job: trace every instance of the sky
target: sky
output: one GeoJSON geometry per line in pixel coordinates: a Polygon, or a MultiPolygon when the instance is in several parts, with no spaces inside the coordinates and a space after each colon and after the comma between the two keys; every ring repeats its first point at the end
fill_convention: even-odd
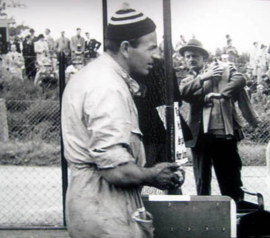
{"type": "MultiPolygon", "coordinates": [[[[193,34],[201,41],[206,49],[214,53],[217,47],[222,48],[226,45],[226,40],[225,35],[229,34],[233,41],[233,45],[241,52],[249,52],[254,41],[268,45],[270,44],[270,33],[269,29],[270,15],[270,1],[266,0],[171,0],[172,43],[176,43],[180,35],[184,35],[187,41],[191,38],[193,34]]],[[[19,1],[28,7],[19,9],[10,8],[6,11],[9,16],[13,16],[18,24],[23,23],[35,29],[37,35],[44,32],[45,28],[51,28],[51,34],[54,38],[58,38],[63,29],[66,33],[67,38],[76,34],[76,28],[82,28],[82,33],[90,32],[91,38],[94,38],[102,42],[103,37],[102,22],[102,0],[15,0],[15,3],[19,1]]],[[[153,19],[157,26],[157,30],[158,42],[161,42],[163,34],[163,0],[107,0],[108,6],[108,19],[116,11],[120,9],[123,3],[126,2],[133,8],[141,11],[148,16],[153,19]]]]}

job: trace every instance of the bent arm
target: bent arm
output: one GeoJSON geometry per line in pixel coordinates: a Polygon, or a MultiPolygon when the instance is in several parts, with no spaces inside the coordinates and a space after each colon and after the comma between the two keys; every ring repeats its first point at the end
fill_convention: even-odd
{"type": "Polygon", "coordinates": [[[178,179],[178,176],[174,173],[178,168],[177,164],[173,163],[162,163],[158,164],[154,167],[150,168],[145,168],[137,166],[134,162],[131,162],[124,164],[114,168],[105,170],[99,170],[101,175],[107,182],[116,186],[123,187],[130,187],[147,185],[148,186],[153,186],[160,189],[171,189],[179,187],[180,183],[178,179]]]}
{"type": "Polygon", "coordinates": [[[238,73],[238,72],[234,70],[231,72],[231,76],[229,81],[224,89],[220,92],[224,98],[230,98],[246,86],[246,81],[242,74],[238,73]]]}
{"type": "Polygon", "coordinates": [[[138,167],[135,163],[131,162],[124,164],[116,167],[112,169],[99,170],[99,171],[101,175],[107,182],[116,186],[123,187],[137,186],[144,185],[149,185],[153,183],[154,177],[155,175],[153,170],[140,167],[138,167]]]}
{"type": "Polygon", "coordinates": [[[188,77],[183,79],[180,84],[179,89],[181,97],[183,100],[189,103],[193,103],[199,100],[203,99],[203,93],[202,82],[200,76],[195,77],[197,78],[191,78],[194,76],[190,76],[188,77]]]}

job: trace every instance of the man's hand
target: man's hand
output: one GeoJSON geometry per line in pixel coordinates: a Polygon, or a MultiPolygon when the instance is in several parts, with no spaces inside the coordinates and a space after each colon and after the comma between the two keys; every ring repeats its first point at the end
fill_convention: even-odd
{"type": "Polygon", "coordinates": [[[114,168],[108,169],[102,169],[98,171],[103,178],[109,183],[119,187],[125,187],[140,186],[144,185],[151,186],[155,187],[159,189],[175,189],[181,186],[183,182],[184,177],[183,172],[179,169],[179,165],[176,163],[160,163],[150,168],[145,168],[139,167],[133,162],[128,162],[128,163],[120,165],[114,168]]]}
{"type": "Polygon", "coordinates": [[[219,79],[222,75],[223,71],[223,67],[220,66],[215,64],[213,67],[211,67],[205,72],[200,75],[201,80],[204,81],[215,78],[219,77],[219,79]]]}
{"type": "Polygon", "coordinates": [[[210,93],[206,95],[204,99],[205,103],[207,104],[211,103],[213,99],[221,99],[223,97],[222,94],[218,93],[210,93]]]}
{"type": "Polygon", "coordinates": [[[178,170],[179,166],[175,163],[160,163],[149,169],[154,174],[155,174],[152,181],[149,185],[152,186],[156,187],[156,188],[164,190],[165,189],[175,189],[181,186],[183,182],[180,179],[179,181],[180,176],[176,173],[178,170]]]}

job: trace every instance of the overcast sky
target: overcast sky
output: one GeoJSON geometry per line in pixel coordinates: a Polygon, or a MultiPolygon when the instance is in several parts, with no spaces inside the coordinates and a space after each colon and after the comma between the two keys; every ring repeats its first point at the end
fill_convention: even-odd
{"type": "MultiPolygon", "coordinates": [[[[249,51],[253,41],[257,41],[269,45],[270,43],[270,33],[269,29],[270,15],[270,1],[262,0],[171,0],[172,12],[172,33],[173,43],[174,45],[182,33],[188,41],[193,33],[203,44],[209,50],[214,52],[217,47],[224,47],[226,43],[225,35],[229,33],[233,40],[233,44],[241,51],[249,51]]],[[[15,18],[18,24],[23,22],[36,30],[36,34],[44,33],[45,28],[50,28],[52,32],[52,36],[56,38],[60,36],[60,31],[65,30],[68,37],[75,35],[76,27],[82,27],[83,36],[86,31],[89,31],[92,37],[102,41],[102,0],[20,0],[20,2],[26,4],[28,8],[22,9],[8,9],[7,13],[15,18]]],[[[154,20],[157,25],[158,42],[162,41],[163,27],[162,0],[108,0],[108,13],[109,17],[120,8],[123,2],[128,2],[132,8],[140,10],[154,20]]]]}

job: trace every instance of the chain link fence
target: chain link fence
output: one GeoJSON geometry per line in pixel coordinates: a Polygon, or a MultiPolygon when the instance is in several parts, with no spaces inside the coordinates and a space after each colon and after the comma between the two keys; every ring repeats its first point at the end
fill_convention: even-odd
{"type": "MultiPolygon", "coordinates": [[[[4,228],[11,227],[18,227],[22,228],[27,227],[47,226],[52,227],[63,226],[62,176],[61,172],[60,133],[60,110],[58,80],[58,73],[52,74],[53,70],[53,65],[40,67],[36,62],[35,57],[27,57],[21,59],[25,64],[19,64],[15,60],[11,63],[4,55],[2,58],[0,86],[0,92],[1,96],[0,105],[1,111],[0,121],[1,125],[0,160],[0,187],[1,191],[0,196],[0,207],[1,211],[0,220],[0,227],[4,228]]],[[[51,63],[55,60],[51,58],[51,63]]]]}
{"type": "MultiPolygon", "coordinates": [[[[12,71],[3,58],[1,67],[0,92],[1,97],[0,104],[0,139],[0,207],[1,211],[0,220],[0,227],[31,227],[42,226],[59,227],[63,226],[63,195],[62,190],[60,126],[59,79],[58,62],[56,58],[52,58],[41,67],[36,64],[35,58],[25,59],[26,64],[17,71],[12,71]]],[[[266,172],[265,149],[269,139],[270,123],[269,115],[270,111],[269,107],[259,111],[264,106],[257,102],[253,102],[255,108],[259,113],[262,120],[262,126],[256,129],[251,128],[247,123],[243,122],[246,139],[239,144],[239,149],[243,162],[243,179],[244,185],[249,191],[262,193],[265,198],[266,208],[270,209],[270,194],[265,182],[266,172]]],[[[145,136],[144,140],[148,157],[148,166],[165,159],[165,132],[155,108],[165,103],[164,74],[162,64],[157,64],[154,71],[146,78],[137,79],[139,82],[147,86],[147,102],[142,99],[136,98],[140,119],[141,127],[145,136]]],[[[90,60],[75,56],[75,60],[67,59],[67,66],[65,70],[66,82],[72,80],[72,76],[90,60]]],[[[184,167],[186,171],[186,181],[183,186],[183,195],[196,195],[192,166],[192,159],[184,167]]],[[[213,174],[213,194],[220,194],[214,173],[213,174]]],[[[183,102],[181,109],[184,118],[187,113],[189,106],[183,102]]],[[[162,193],[161,191],[144,189],[143,193],[162,193]]],[[[174,92],[176,99],[178,92],[174,92]]]]}

